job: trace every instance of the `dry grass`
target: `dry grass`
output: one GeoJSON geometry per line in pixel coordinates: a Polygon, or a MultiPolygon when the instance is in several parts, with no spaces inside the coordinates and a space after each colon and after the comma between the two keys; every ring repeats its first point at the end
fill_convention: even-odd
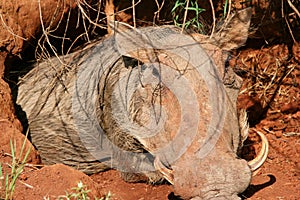
{"type": "Polygon", "coordinates": [[[274,101],[275,95],[282,96],[287,93],[286,88],[282,89],[280,86],[287,76],[295,69],[295,65],[291,64],[287,66],[287,58],[288,60],[287,49],[283,46],[278,45],[269,48],[263,49],[253,53],[241,58],[241,65],[239,65],[246,73],[246,80],[245,87],[240,91],[240,95],[246,93],[250,96],[257,96],[261,101],[263,109],[267,107],[274,101]],[[277,53],[287,55],[280,55],[284,57],[278,57],[277,53]]]}
{"type": "MultiPolygon", "coordinates": [[[[115,20],[117,15],[123,12],[131,11],[132,23],[126,25],[130,28],[137,28],[139,19],[136,18],[136,8],[143,2],[140,0],[136,1],[132,0],[131,5],[121,10],[118,9],[118,5],[114,5],[112,0],[99,1],[95,4],[90,4],[91,1],[77,0],[75,9],[69,9],[67,14],[60,13],[61,9],[67,9],[65,0],[57,1],[56,10],[48,26],[45,26],[42,11],[41,0],[38,0],[40,17],[40,22],[42,26],[42,35],[38,40],[38,44],[36,48],[35,55],[37,61],[41,60],[48,59],[52,56],[55,56],[61,64],[65,65],[63,58],[59,55],[65,55],[71,52],[71,51],[76,45],[78,41],[84,41],[89,44],[98,33],[96,29],[105,31],[106,29],[110,35],[113,31],[111,26],[115,20]],[[75,27],[70,27],[71,16],[77,13],[77,27],[83,27],[84,31],[74,39],[69,38],[67,33],[75,27]],[[58,48],[55,44],[54,40],[58,40],[61,45],[58,48]],[[63,34],[57,34],[56,31],[63,28],[63,34]],[[71,43],[70,45],[66,45],[66,43],[71,43]],[[63,21],[67,22],[64,25],[63,21]]],[[[174,0],[166,2],[165,0],[159,2],[158,0],[153,0],[157,8],[157,9],[153,14],[153,22],[146,22],[156,26],[156,22],[161,23],[161,12],[163,8],[172,8],[176,4],[174,0]]],[[[212,19],[213,23],[209,30],[211,37],[216,30],[217,17],[216,17],[214,5],[212,0],[208,0],[208,2],[211,7],[212,19]]],[[[231,0],[227,0],[226,5],[227,9],[224,15],[225,20],[230,16],[231,10],[231,0]]],[[[185,9],[182,29],[184,28],[188,15],[189,10],[185,9]]],[[[187,8],[189,5],[189,0],[185,2],[187,8]]]]}

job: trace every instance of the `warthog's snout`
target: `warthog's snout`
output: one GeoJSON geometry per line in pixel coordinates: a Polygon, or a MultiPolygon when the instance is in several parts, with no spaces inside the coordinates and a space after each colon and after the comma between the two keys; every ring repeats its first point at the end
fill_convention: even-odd
{"type": "MultiPolygon", "coordinates": [[[[262,147],[258,156],[253,160],[249,162],[242,159],[237,158],[236,154],[230,153],[230,150],[226,151],[216,149],[209,155],[202,159],[197,156],[197,152],[188,152],[176,162],[172,165],[172,169],[166,168],[157,158],[154,162],[155,167],[161,172],[168,181],[174,185],[176,193],[185,199],[221,199],[239,199],[237,195],[245,190],[248,186],[253,172],[259,168],[265,160],[268,152],[268,142],[265,137],[259,133],[262,139],[262,147]]],[[[222,146],[221,142],[216,146],[222,146]]]]}

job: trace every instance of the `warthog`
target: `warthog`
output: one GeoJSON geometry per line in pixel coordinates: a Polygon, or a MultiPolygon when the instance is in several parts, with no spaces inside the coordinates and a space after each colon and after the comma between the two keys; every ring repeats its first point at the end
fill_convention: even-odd
{"type": "Polygon", "coordinates": [[[261,151],[256,159],[248,162],[238,157],[238,152],[247,135],[248,128],[246,112],[237,113],[236,100],[242,81],[229,66],[225,66],[228,50],[239,47],[246,41],[250,21],[251,9],[246,9],[229,18],[221,30],[210,37],[197,34],[181,34],[179,29],[171,26],[151,27],[115,32],[111,37],[93,43],[67,56],[49,59],[37,64],[31,71],[20,80],[17,102],[27,114],[32,142],[39,151],[44,164],[63,163],[89,174],[98,172],[110,168],[116,168],[121,171],[123,178],[128,181],[140,181],[159,182],[165,179],[174,185],[175,194],[184,199],[239,199],[238,194],[244,191],[250,183],[252,172],[262,165],[267,156],[267,142],[265,137],[261,135],[263,143],[261,151]]]}

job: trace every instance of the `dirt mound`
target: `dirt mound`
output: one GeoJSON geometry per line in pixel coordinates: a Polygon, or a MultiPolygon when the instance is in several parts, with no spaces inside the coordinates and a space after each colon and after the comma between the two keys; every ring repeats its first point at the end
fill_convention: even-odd
{"type": "Polygon", "coordinates": [[[33,39],[37,39],[41,34],[42,31],[49,33],[47,34],[53,33],[55,29],[57,29],[63,18],[68,12],[76,6],[75,2],[71,1],[63,1],[49,0],[40,2],[38,1],[25,0],[23,1],[5,1],[1,3],[1,9],[0,38],[1,56],[0,75],[2,78],[4,71],[4,63],[6,59],[10,59],[6,56],[11,55],[17,55],[21,53],[25,48],[33,42],[33,39]]]}
{"type": "Polygon", "coordinates": [[[14,106],[11,98],[10,89],[8,85],[4,80],[0,79],[0,131],[0,139],[1,137],[0,144],[0,161],[5,158],[6,161],[10,160],[11,150],[10,141],[16,144],[16,155],[20,155],[20,150],[24,140],[26,140],[25,153],[29,149],[31,149],[31,152],[28,158],[28,162],[32,163],[37,164],[39,163],[39,159],[37,153],[32,145],[25,137],[22,133],[22,128],[21,124],[14,114],[14,106]]]}
{"type": "Polygon", "coordinates": [[[20,200],[24,199],[57,199],[66,195],[66,192],[70,194],[76,194],[79,192],[71,188],[75,188],[79,189],[78,183],[81,181],[85,187],[82,188],[85,190],[90,190],[87,195],[91,198],[100,197],[95,184],[92,179],[83,173],[73,169],[73,168],[60,164],[56,164],[51,166],[46,166],[39,170],[27,170],[22,175],[19,181],[16,186],[16,190],[14,195],[16,199],[20,200]]]}
{"type": "Polygon", "coordinates": [[[0,118],[0,122],[4,123],[5,122],[9,124],[10,123],[20,131],[23,129],[21,124],[14,114],[15,108],[14,110],[14,105],[12,101],[11,95],[11,91],[9,86],[4,80],[0,78],[0,118]]]}

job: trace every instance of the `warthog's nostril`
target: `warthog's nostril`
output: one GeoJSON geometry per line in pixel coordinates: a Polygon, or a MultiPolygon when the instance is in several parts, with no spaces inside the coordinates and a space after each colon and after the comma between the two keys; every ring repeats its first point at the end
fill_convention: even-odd
{"type": "Polygon", "coordinates": [[[252,160],[248,162],[248,164],[250,167],[252,172],[256,171],[258,169],[262,166],[266,159],[268,154],[269,146],[268,141],[265,135],[262,133],[258,131],[256,131],[257,133],[260,137],[262,142],[262,146],[261,150],[258,155],[257,157],[252,160]]]}

